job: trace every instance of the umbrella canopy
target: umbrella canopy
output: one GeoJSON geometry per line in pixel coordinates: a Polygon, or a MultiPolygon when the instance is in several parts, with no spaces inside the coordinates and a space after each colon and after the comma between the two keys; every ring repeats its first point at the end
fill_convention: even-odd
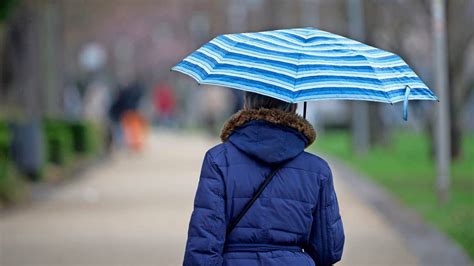
{"type": "Polygon", "coordinates": [[[218,36],[184,59],[172,69],[186,74],[194,78],[198,83],[223,86],[258,93],[289,102],[335,99],[372,101],[390,103],[405,101],[405,114],[408,100],[438,100],[435,96],[410,67],[397,55],[338,35],[312,28],[290,29],[250,33],[230,34],[218,36]]]}

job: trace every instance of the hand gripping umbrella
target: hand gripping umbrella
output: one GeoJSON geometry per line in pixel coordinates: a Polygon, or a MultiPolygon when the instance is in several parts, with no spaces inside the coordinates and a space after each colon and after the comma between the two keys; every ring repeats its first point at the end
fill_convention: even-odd
{"type": "Polygon", "coordinates": [[[281,30],[249,33],[230,34],[218,36],[185,58],[172,69],[191,76],[200,84],[218,85],[257,93],[293,103],[304,102],[304,114],[306,110],[306,101],[335,99],[350,100],[360,100],[389,103],[404,102],[403,118],[407,121],[409,100],[436,100],[438,99],[409,66],[397,55],[338,35],[312,28],[297,28],[281,30]]]}

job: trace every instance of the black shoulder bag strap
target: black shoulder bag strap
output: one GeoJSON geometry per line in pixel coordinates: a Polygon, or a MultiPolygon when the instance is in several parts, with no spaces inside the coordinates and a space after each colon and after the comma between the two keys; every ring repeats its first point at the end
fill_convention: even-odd
{"type": "Polygon", "coordinates": [[[273,178],[276,173],[282,168],[283,164],[280,164],[272,169],[272,170],[266,177],[264,181],[259,187],[257,191],[255,193],[250,201],[246,204],[242,210],[229,224],[227,228],[227,235],[229,235],[235,227],[247,212],[262,193],[273,178]]]}

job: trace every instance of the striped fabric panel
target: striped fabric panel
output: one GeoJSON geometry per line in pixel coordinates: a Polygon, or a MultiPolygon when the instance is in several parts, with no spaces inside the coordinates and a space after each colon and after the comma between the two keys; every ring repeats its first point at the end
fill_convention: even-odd
{"type": "Polygon", "coordinates": [[[404,99],[407,85],[411,88],[409,100],[436,100],[437,98],[407,64],[397,55],[358,42],[341,36],[310,28],[299,29],[282,30],[254,33],[232,34],[218,36],[208,43],[184,59],[173,70],[179,71],[192,77],[202,84],[217,85],[255,92],[290,102],[298,102],[311,100],[336,99],[362,100],[394,103],[404,99]]]}
{"type": "Polygon", "coordinates": [[[211,69],[209,65],[204,64],[199,61],[190,60],[182,63],[187,67],[197,69],[198,68],[202,69],[203,73],[202,79],[209,78],[205,75],[226,75],[230,77],[240,77],[269,83],[293,91],[302,90],[310,88],[319,88],[329,86],[345,86],[349,85],[364,88],[378,90],[383,87],[387,90],[391,90],[399,88],[399,84],[403,83],[412,87],[425,86],[418,77],[400,77],[380,79],[372,77],[358,77],[346,75],[322,74],[297,78],[283,74],[266,70],[257,69],[250,67],[240,67],[221,64],[211,69]]]}

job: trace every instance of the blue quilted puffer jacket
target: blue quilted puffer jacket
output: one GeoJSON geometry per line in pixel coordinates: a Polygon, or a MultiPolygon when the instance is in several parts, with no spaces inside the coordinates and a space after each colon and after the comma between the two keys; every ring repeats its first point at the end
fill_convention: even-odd
{"type": "Polygon", "coordinates": [[[315,140],[315,132],[311,125],[299,115],[277,110],[260,109],[258,110],[243,110],[234,115],[225,125],[221,134],[222,143],[209,150],[205,156],[194,203],[194,210],[191,217],[184,260],[184,265],[330,265],[341,259],[345,238],[330,168],[326,162],[319,157],[303,151],[315,140]],[[271,170],[276,164],[284,164],[258,199],[230,234],[226,236],[226,229],[229,222],[238,215],[271,170]]]}

